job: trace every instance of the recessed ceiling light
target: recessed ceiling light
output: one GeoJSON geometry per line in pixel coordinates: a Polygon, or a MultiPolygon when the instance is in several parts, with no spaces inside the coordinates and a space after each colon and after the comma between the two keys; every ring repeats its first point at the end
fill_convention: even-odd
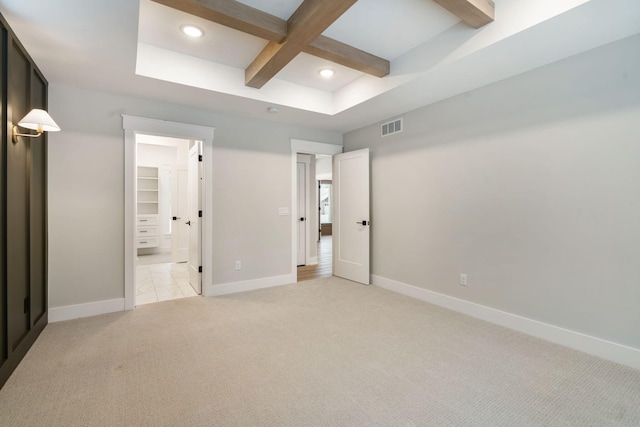
{"type": "Polygon", "coordinates": [[[320,76],[324,78],[331,78],[333,75],[334,77],[335,72],[334,70],[327,68],[325,69],[321,69],[319,72],[320,76]]]}
{"type": "Polygon", "coordinates": [[[204,31],[197,27],[192,25],[182,25],[180,28],[182,32],[186,35],[190,37],[197,38],[201,37],[204,35],[204,31]]]}

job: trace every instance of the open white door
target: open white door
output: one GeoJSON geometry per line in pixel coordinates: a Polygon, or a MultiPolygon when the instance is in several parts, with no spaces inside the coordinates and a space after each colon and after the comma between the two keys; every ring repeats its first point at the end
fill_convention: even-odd
{"type": "Polygon", "coordinates": [[[182,218],[188,218],[188,171],[183,169],[174,169],[174,175],[172,193],[172,215],[171,246],[172,262],[175,263],[187,262],[189,255],[189,232],[190,228],[182,218]]]}
{"type": "Polygon", "coordinates": [[[306,164],[303,162],[297,162],[297,195],[298,219],[297,242],[297,265],[300,266],[306,265],[306,184],[306,164]]]}
{"type": "Polygon", "coordinates": [[[334,275],[350,280],[365,284],[370,284],[370,220],[369,148],[356,151],[333,155],[333,194],[334,206],[333,229],[333,269],[334,275]]]}
{"type": "Polygon", "coordinates": [[[182,220],[189,226],[189,250],[188,263],[189,281],[191,285],[198,294],[201,294],[202,289],[201,280],[201,244],[200,240],[201,232],[201,226],[199,212],[201,212],[200,197],[202,189],[202,170],[201,165],[202,145],[200,141],[196,141],[194,145],[189,151],[188,170],[188,189],[187,193],[188,217],[182,220]]]}

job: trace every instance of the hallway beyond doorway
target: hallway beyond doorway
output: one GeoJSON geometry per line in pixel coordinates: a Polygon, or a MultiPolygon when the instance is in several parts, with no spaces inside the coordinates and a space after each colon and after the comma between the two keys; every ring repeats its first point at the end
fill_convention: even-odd
{"type": "Polygon", "coordinates": [[[332,275],[332,235],[322,236],[318,244],[318,264],[297,267],[297,281],[299,282],[332,275]]]}

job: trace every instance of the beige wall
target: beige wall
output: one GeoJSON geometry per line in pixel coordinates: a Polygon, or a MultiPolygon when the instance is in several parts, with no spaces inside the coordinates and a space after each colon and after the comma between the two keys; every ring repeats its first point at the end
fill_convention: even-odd
{"type": "Polygon", "coordinates": [[[381,139],[378,124],[345,134],[345,152],[369,146],[372,151],[372,274],[640,349],[640,285],[640,49],[640,37],[636,36],[403,115],[405,132],[381,139]],[[459,286],[459,273],[468,274],[468,287],[459,286]]]}
{"type": "Polygon", "coordinates": [[[213,181],[209,186],[214,205],[213,220],[213,285],[291,274],[291,217],[278,215],[278,207],[291,207],[291,138],[338,144],[343,140],[341,134],[217,114],[213,112],[112,94],[50,85],[49,111],[64,131],[49,136],[49,304],[51,308],[115,299],[124,298],[124,143],[121,114],[131,115],[215,127],[213,181]],[[242,271],[234,271],[234,260],[242,260],[242,271]]]}

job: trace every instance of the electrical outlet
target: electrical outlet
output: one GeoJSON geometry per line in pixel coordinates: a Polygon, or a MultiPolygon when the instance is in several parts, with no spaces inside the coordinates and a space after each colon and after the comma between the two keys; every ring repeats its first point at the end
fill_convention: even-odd
{"type": "Polygon", "coordinates": [[[465,274],[460,274],[459,279],[459,281],[460,285],[465,286],[467,286],[467,275],[465,274]]]}
{"type": "Polygon", "coordinates": [[[239,260],[237,261],[235,261],[235,270],[237,271],[241,270],[241,261],[239,260]]]}

